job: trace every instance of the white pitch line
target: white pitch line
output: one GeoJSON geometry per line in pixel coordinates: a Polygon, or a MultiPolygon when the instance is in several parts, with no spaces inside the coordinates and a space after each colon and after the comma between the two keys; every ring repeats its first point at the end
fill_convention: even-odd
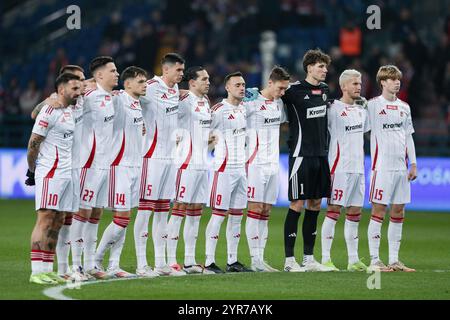
{"type": "Polygon", "coordinates": [[[82,286],[94,284],[111,282],[116,281],[123,281],[141,279],[145,279],[143,278],[126,278],[122,279],[117,279],[101,280],[89,281],[73,283],[66,284],[48,288],[42,291],[43,294],[48,297],[57,300],[78,300],[73,298],[64,295],[62,292],[67,289],[70,290],[76,290],[82,287],[82,286]]]}
{"type": "MultiPolygon", "coordinates": [[[[48,288],[42,291],[43,294],[48,297],[57,300],[78,300],[65,295],[62,292],[67,289],[68,290],[76,290],[86,285],[98,284],[111,282],[118,281],[125,281],[141,279],[150,279],[148,278],[142,278],[137,277],[137,278],[112,279],[106,280],[100,280],[81,282],[74,284],[71,283],[48,288]]],[[[450,270],[441,270],[438,269],[434,270],[416,270],[416,272],[427,272],[446,273],[450,272],[450,270]]],[[[343,270],[339,272],[346,272],[350,273],[349,271],[343,270]]],[[[355,272],[356,274],[360,272],[355,272]]],[[[330,272],[333,273],[335,272],[330,272]]],[[[234,273],[237,274],[239,273],[234,273]]]]}

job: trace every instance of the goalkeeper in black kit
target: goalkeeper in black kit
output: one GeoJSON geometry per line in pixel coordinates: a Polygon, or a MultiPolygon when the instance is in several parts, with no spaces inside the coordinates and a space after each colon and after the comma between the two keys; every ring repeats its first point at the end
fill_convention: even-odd
{"type": "Polygon", "coordinates": [[[331,60],[329,56],[318,49],[307,51],[303,58],[303,68],[307,75],[305,80],[291,84],[282,99],[284,103],[289,123],[289,196],[290,204],[284,227],[285,259],[284,271],[289,272],[322,271],[332,271],[332,268],[322,265],[314,259],[313,253],[316,235],[317,221],[322,198],[330,196],[330,171],[328,161],[328,136],[327,109],[329,90],[328,86],[324,83],[331,60]],[[297,235],[298,223],[303,207],[305,212],[302,230],[304,249],[303,261],[301,266],[295,261],[294,248],[297,235]]]}

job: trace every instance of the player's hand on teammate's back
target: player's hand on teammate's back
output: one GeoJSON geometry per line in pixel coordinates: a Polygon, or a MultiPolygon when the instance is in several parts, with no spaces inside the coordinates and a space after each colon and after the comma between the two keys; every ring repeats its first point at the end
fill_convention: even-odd
{"type": "Polygon", "coordinates": [[[35,185],[35,179],[34,175],[35,176],[34,172],[32,172],[28,169],[26,176],[28,177],[25,182],[25,183],[27,186],[31,186],[35,185]]]}
{"type": "Polygon", "coordinates": [[[368,102],[366,98],[361,96],[360,98],[355,100],[355,103],[360,106],[364,109],[367,109],[368,102]]]}
{"type": "Polygon", "coordinates": [[[410,170],[408,174],[408,180],[410,181],[414,181],[417,177],[417,168],[416,164],[412,164],[410,168],[410,170]]]}

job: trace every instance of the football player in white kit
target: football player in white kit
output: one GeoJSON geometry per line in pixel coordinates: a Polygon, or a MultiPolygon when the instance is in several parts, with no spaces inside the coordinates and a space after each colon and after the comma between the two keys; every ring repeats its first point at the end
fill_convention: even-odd
{"type": "Polygon", "coordinates": [[[95,89],[89,91],[84,95],[82,140],[81,153],[81,162],[82,166],[80,181],[81,202],[79,214],[75,214],[71,232],[72,254],[74,267],[79,269],[81,265],[81,256],[84,250],[84,270],[93,277],[100,279],[105,279],[109,277],[107,273],[95,267],[95,256],[97,239],[98,223],[103,211],[103,207],[107,207],[108,193],[108,178],[112,155],[111,150],[113,133],[114,111],[112,91],[117,84],[119,75],[112,57],[101,56],[93,59],[90,64],[90,71],[94,78],[96,83],[95,89]]]}
{"type": "Polygon", "coordinates": [[[322,264],[338,272],[338,268],[332,262],[330,253],[335,231],[335,226],[343,207],[346,211],[344,233],[348,254],[348,263],[347,270],[352,271],[365,271],[368,267],[358,258],[358,229],[362,207],[364,203],[365,182],[364,171],[364,135],[369,129],[367,110],[355,101],[367,102],[360,97],[362,82],[361,73],[356,70],[349,69],[341,73],[339,83],[343,94],[340,100],[335,100],[328,110],[328,128],[331,138],[328,157],[331,170],[331,196],[328,200],[327,214],[322,225],[321,233],[322,251],[322,264]]]}
{"type": "MultiPolygon", "coordinates": [[[[101,268],[106,251],[111,248],[107,272],[111,277],[120,278],[135,278],[135,274],[122,270],[119,265],[120,257],[124,243],[127,228],[131,215],[131,209],[138,206],[139,188],[142,158],[141,154],[143,141],[144,123],[139,98],[146,93],[147,72],[137,66],[129,66],[122,72],[121,77],[125,90],[121,90],[113,97],[115,110],[113,133],[113,143],[111,149],[113,156],[109,176],[108,207],[113,211],[113,220],[105,230],[96,252],[96,265],[101,268]]],[[[147,277],[158,276],[153,272],[142,275],[147,277]]]]}
{"type": "Polygon", "coordinates": [[[182,270],[189,274],[196,273],[208,273],[201,265],[197,264],[195,257],[195,250],[200,220],[203,207],[208,201],[208,146],[211,123],[211,114],[209,101],[207,95],[210,85],[208,72],[202,66],[196,66],[188,69],[185,74],[185,78],[189,86],[189,91],[183,92],[180,96],[178,122],[180,130],[180,141],[177,148],[176,162],[178,169],[176,181],[176,196],[168,226],[167,254],[169,266],[177,270],[182,270]],[[182,220],[186,216],[183,234],[185,245],[185,256],[183,269],[177,264],[176,255],[179,232],[182,220]]]}
{"type": "MultiPolygon", "coordinates": [[[[80,161],[83,118],[83,105],[84,99],[82,94],[77,99],[76,104],[69,107],[72,109],[75,126],[73,138],[72,151],[72,179],[73,191],[72,210],[64,212],[65,216],[64,223],[60,230],[56,250],[56,254],[58,265],[58,275],[66,279],[87,280],[87,276],[81,273],[80,270],[69,270],[69,254],[71,245],[70,236],[70,231],[74,214],[78,213],[80,201],[80,179],[81,165],[80,161]]],[[[82,92],[84,93],[86,89],[88,81],[85,80],[84,69],[76,65],[66,65],[61,68],[60,74],[66,73],[70,73],[79,77],[82,82],[82,92]]],[[[56,92],[47,99],[36,107],[31,114],[32,119],[36,118],[38,113],[46,103],[55,108],[61,108],[58,101],[56,92]]]]}
{"type": "Polygon", "coordinates": [[[137,268],[136,273],[140,275],[151,269],[148,265],[146,257],[146,246],[148,235],[148,223],[151,212],[155,213],[153,220],[152,231],[155,253],[155,271],[160,275],[185,275],[185,272],[172,269],[166,264],[167,221],[170,208],[170,202],[175,195],[176,168],[174,162],[175,149],[177,140],[176,133],[178,126],[178,112],[179,96],[178,83],[182,80],[184,69],[184,59],[176,53],[167,53],[162,60],[162,77],[156,76],[147,82],[146,95],[140,98],[146,131],[143,146],[143,158],[139,199],[139,206],[134,227],[134,235],[137,259],[137,268]]]}
{"type": "Polygon", "coordinates": [[[217,273],[224,273],[215,263],[215,253],[221,225],[228,212],[227,233],[227,272],[248,272],[253,270],[247,268],[238,261],[237,254],[243,210],[247,204],[247,181],[245,169],[246,110],[243,101],[245,94],[245,82],[240,71],[225,76],[225,85],[228,95],[226,99],[212,107],[212,121],[211,128],[216,141],[215,150],[214,170],[210,190],[210,206],[212,210],[212,214],[206,229],[206,258],[205,269],[217,273]]]}
{"type": "Polygon", "coordinates": [[[70,211],[72,207],[72,184],[71,180],[72,160],[72,147],[75,125],[72,112],[69,106],[74,105],[83,88],[79,77],[72,74],[66,73],[61,75],[56,79],[55,86],[57,93],[57,99],[64,108],[56,109],[49,106],[44,106],[37,117],[28,145],[27,159],[29,168],[27,174],[28,178],[25,183],[29,185],[36,185],[36,202],[37,220],[31,238],[31,260],[32,272],[29,282],[41,284],[53,284],[66,282],[53,271],[53,262],[59,231],[64,222],[64,211],[70,211]]]}
{"type": "Polygon", "coordinates": [[[400,89],[401,72],[395,65],[380,66],[376,79],[382,90],[382,94],[368,102],[368,110],[371,129],[371,154],[372,168],[369,200],[372,204],[372,215],[368,229],[369,248],[371,259],[370,270],[389,271],[402,271],[411,272],[415,270],[404,265],[398,258],[402,234],[402,230],[405,212],[405,204],[410,202],[410,182],[417,177],[417,170],[415,148],[412,136],[414,132],[410,107],[396,96],[400,89]],[[389,259],[388,267],[379,259],[379,250],[381,235],[381,227],[388,205],[390,205],[390,221],[388,229],[389,259]],[[408,161],[410,165],[408,172],[408,161]]]}
{"type": "Polygon", "coordinates": [[[281,99],[289,85],[290,75],[282,68],[277,66],[272,69],[267,86],[259,92],[256,88],[247,89],[245,100],[247,120],[247,136],[248,140],[247,147],[248,159],[246,164],[248,183],[247,193],[248,209],[246,224],[246,234],[251,256],[251,269],[260,272],[275,272],[279,270],[273,268],[264,261],[264,251],[268,235],[268,222],[272,205],[276,203],[278,193],[279,177],[279,138],[280,124],[287,121],[283,108],[283,103],[281,99]]]}

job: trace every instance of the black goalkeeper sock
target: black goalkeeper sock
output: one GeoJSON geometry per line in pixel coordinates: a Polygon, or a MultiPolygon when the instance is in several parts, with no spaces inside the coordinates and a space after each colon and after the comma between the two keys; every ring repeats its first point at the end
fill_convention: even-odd
{"type": "Polygon", "coordinates": [[[284,227],[284,234],[285,256],[290,257],[294,256],[294,248],[297,235],[298,226],[298,222],[301,214],[301,212],[297,212],[290,208],[289,208],[288,212],[286,216],[284,227]]]}
{"type": "Polygon", "coordinates": [[[305,209],[305,215],[302,227],[302,232],[304,244],[304,255],[313,255],[316,233],[317,223],[319,211],[305,209]]]}

